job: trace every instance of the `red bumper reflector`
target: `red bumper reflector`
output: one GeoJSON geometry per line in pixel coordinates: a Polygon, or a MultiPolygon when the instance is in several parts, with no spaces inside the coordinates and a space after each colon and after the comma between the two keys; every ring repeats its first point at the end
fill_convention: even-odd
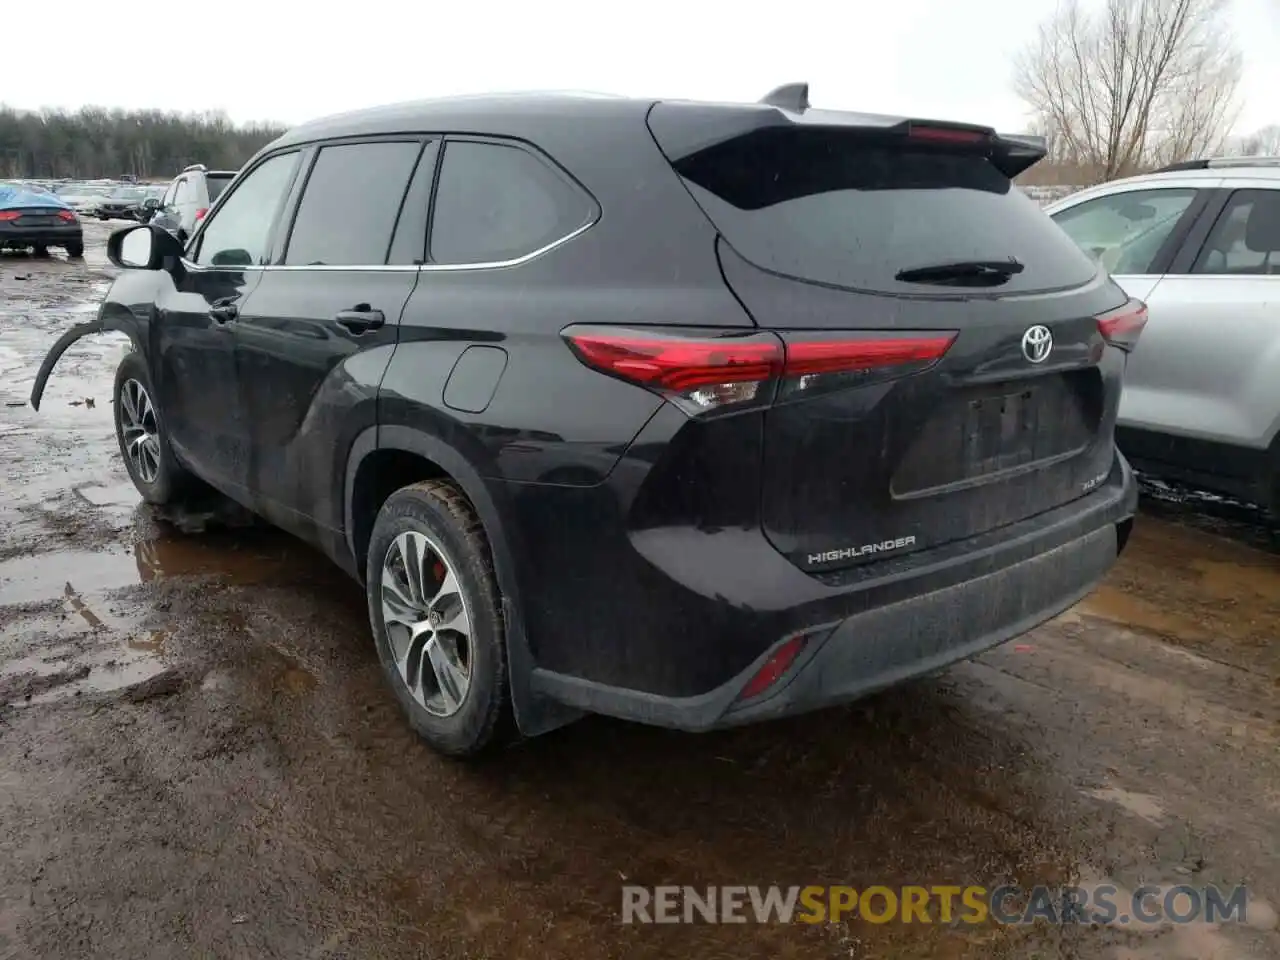
{"type": "Polygon", "coordinates": [[[1097,318],[1098,329],[1104,339],[1110,344],[1125,350],[1131,350],[1135,347],[1148,318],[1147,306],[1141,301],[1132,299],[1123,307],[1097,318]]]}
{"type": "Polygon", "coordinates": [[[742,700],[754,698],[769,689],[787,672],[805,645],[806,636],[797,636],[788,640],[776,649],[743,688],[737,699],[742,700]]]}

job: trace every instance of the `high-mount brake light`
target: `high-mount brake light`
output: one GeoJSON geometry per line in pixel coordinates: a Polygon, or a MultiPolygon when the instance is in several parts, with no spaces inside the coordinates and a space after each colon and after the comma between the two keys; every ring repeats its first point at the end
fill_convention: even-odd
{"type": "Polygon", "coordinates": [[[987,133],[979,131],[913,124],[908,129],[907,137],[911,139],[939,143],[948,143],[957,144],[964,143],[975,144],[988,143],[991,138],[987,133]]]}
{"type": "Polygon", "coordinates": [[[1125,351],[1133,351],[1148,320],[1148,311],[1144,302],[1132,298],[1127,304],[1116,310],[1097,317],[1097,323],[1100,334],[1107,343],[1125,351]]]}
{"type": "Polygon", "coordinates": [[[574,326],[562,334],[579,360],[589,367],[658,392],[691,415],[771,403],[777,397],[794,397],[890,380],[929,368],[947,352],[957,335],[954,331],[831,333],[825,332],[709,331],[574,326]]]}

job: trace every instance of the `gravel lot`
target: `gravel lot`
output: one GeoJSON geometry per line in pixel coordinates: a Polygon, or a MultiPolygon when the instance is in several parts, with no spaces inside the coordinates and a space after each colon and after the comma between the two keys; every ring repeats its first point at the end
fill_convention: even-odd
{"type": "Polygon", "coordinates": [[[1280,551],[1276,533],[1248,509],[1179,491],[1151,489],[1125,559],[1092,598],[1032,634],[940,675],[847,708],[739,731],[690,737],[592,718],[468,768],[435,756],[410,734],[381,680],[359,589],[316,553],[272,530],[216,526],[186,534],[140,505],[119,462],[111,425],[110,384],[123,342],[107,336],[79,342],[58,367],[40,415],[25,404],[38,362],[62,329],[91,315],[109,280],[102,253],[108,226],[88,224],[86,261],[0,254],[0,958],[349,957],[660,958],[1065,957],[1167,960],[1280,956],[1280,679],[1280,551]],[[903,924],[623,926],[621,884],[1068,884],[1249,884],[1247,923],[1146,928],[903,924]]]}

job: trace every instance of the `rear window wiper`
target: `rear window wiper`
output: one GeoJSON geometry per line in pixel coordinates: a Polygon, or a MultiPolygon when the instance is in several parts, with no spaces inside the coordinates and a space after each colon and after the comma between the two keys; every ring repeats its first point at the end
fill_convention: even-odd
{"type": "Polygon", "coordinates": [[[1022,272],[1025,268],[1024,264],[1011,257],[1003,260],[961,260],[906,268],[895,274],[895,279],[902,282],[965,286],[997,285],[1005,282],[1012,276],[1022,272]]]}

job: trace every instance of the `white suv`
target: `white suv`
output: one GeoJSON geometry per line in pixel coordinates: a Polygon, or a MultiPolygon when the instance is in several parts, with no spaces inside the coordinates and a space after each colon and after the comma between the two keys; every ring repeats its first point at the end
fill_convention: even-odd
{"type": "Polygon", "coordinates": [[[1280,512],[1280,158],[1228,158],[1180,163],[1151,174],[1114,181],[1073,194],[1046,207],[1046,212],[1083,248],[1099,258],[1127,293],[1148,303],[1149,319],[1126,370],[1117,431],[1118,445],[1138,468],[1252,501],[1280,512]]]}
{"type": "Polygon", "coordinates": [[[222,191],[236,175],[236,171],[211,171],[201,164],[195,164],[187,167],[170,183],[152,222],[174,234],[184,243],[207,213],[222,191]]]}

